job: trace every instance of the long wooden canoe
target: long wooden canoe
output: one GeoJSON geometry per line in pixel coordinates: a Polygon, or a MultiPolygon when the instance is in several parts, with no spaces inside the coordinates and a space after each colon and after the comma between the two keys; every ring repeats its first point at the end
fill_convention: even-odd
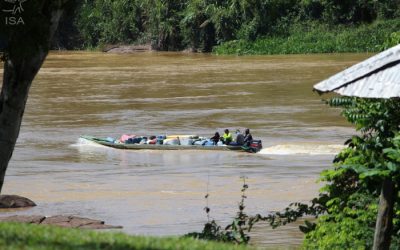
{"type": "Polygon", "coordinates": [[[241,146],[234,146],[230,145],[226,146],[213,146],[191,145],[171,145],[149,144],[135,144],[115,143],[111,142],[104,138],[99,138],[91,136],[81,136],[80,138],[105,146],[114,148],[118,149],[135,150],[210,150],[225,151],[238,150],[242,151],[243,150],[241,146]]]}

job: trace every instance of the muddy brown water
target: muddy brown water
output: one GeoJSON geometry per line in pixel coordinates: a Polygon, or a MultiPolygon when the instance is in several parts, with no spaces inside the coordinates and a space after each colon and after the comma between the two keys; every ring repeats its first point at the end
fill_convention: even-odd
{"type": "MultiPolygon", "coordinates": [[[[338,54],[242,57],[171,53],[106,54],[89,52],[52,52],[32,85],[18,142],[7,173],[3,193],[23,195],[37,202],[38,206],[32,209],[2,212],[1,216],[18,214],[73,215],[105,220],[107,224],[123,226],[126,233],[145,235],[180,235],[194,231],[200,231],[207,218],[203,208],[207,205],[204,196],[209,191],[210,216],[222,225],[226,225],[236,213],[241,194],[241,176],[246,176],[249,187],[247,191],[246,212],[252,214],[281,210],[291,202],[306,202],[316,195],[320,186],[316,181],[321,171],[330,167],[334,154],[340,150],[342,144],[354,131],[339,115],[339,111],[328,107],[321,102],[322,97],[312,92],[312,85],[371,55],[364,54],[338,54]],[[250,128],[254,137],[262,139],[264,148],[260,153],[252,154],[234,152],[178,151],[126,151],[94,146],[78,137],[84,135],[119,137],[126,132],[140,135],[193,134],[211,136],[217,131],[222,132],[224,128],[250,128]]],[[[271,247],[296,248],[303,241],[295,223],[275,231],[259,225],[253,233],[253,244],[267,248],[271,247]]]]}

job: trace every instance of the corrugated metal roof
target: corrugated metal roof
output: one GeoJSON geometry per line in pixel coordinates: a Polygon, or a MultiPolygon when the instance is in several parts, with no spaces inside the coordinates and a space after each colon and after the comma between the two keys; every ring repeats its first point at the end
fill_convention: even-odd
{"type": "Polygon", "coordinates": [[[314,89],[320,92],[327,92],[334,91],[342,95],[366,97],[385,98],[400,96],[400,45],[397,45],[364,61],[353,66],[315,85],[314,89]]]}
{"type": "Polygon", "coordinates": [[[336,90],[335,92],[345,96],[355,96],[367,98],[385,98],[400,97],[400,63],[396,65],[362,78],[336,90]]]}

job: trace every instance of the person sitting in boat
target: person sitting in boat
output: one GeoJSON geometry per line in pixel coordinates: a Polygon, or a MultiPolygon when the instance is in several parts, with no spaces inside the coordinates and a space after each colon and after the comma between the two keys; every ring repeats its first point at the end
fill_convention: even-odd
{"type": "Polygon", "coordinates": [[[244,145],[249,146],[251,142],[253,139],[252,135],[251,134],[249,129],[247,128],[245,131],[244,141],[244,145]]]}
{"type": "Polygon", "coordinates": [[[244,136],[240,131],[238,128],[236,131],[236,145],[243,145],[244,143],[244,136]]]}
{"type": "Polygon", "coordinates": [[[228,129],[225,129],[224,134],[222,137],[222,140],[224,144],[229,145],[233,140],[232,134],[230,133],[228,129]]]}
{"type": "Polygon", "coordinates": [[[217,145],[220,139],[220,135],[217,131],[214,136],[209,139],[212,140],[214,145],[217,145]]]}
{"type": "Polygon", "coordinates": [[[238,128],[235,133],[236,133],[236,140],[229,143],[229,145],[234,146],[243,146],[244,144],[244,136],[240,131],[238,128]]]}

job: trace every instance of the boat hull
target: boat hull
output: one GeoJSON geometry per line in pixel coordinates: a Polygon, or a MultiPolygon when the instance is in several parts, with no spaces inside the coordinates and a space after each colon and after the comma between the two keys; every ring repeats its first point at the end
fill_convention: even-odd
{"type": "Polygon", "coordinates": [[[101,138],[97,138],[92,136],[83,136],[79,137],[101,145],[118,149],[133,150],[196,150],[219,151],[223,151],[240,150],[241,147],[233,146],[213,146],[191,145],[177,145],[143,144],[132,144],[116,143],[110,142],[105,139],[101,138]]]}

